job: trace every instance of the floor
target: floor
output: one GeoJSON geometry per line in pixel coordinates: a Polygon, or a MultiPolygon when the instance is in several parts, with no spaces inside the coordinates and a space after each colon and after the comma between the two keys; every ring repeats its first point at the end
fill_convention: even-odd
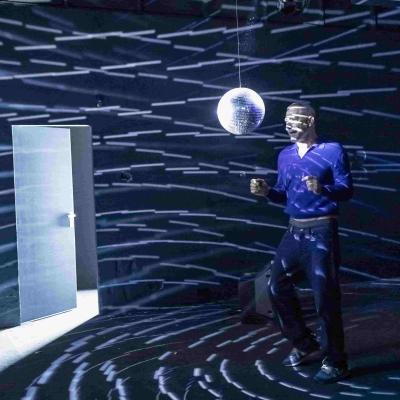
{"type": "Polygon", "coordinates": [[[77,294],[77,306],[75,309],[48,317],[24,323],[19,326],[7,329],[0,330],[0,372],[41,348],[87,321],[98,314],[98,297],[97,290],[80,290],[77,294]]]}
{"type": "MultiPolygon", "coordinates": [[[[149,400],[206,400],[220,399],[231,400],[254,399],[269,400],[342,399],[400,399],[400,393],[400,299],[398,286],[365,284],[343,286],[343,304],[346,344],[352,376],[347,380],[331,385],[316,384],[311,378],[319,369],[320,361],[317,357],[305,366],[295,368],[283,367],[280,363],[291,347],[271,321],[260,325],[245,325],[241,322],[236,302],[212,303],[189,307],[133,309],[117,309],[106,315],[96,316],[0,373],[0,391],[2,400],[114,400],[149,400]]],[[[303,307],[308,308],[307,324],[314,329],[317,324],[309,295],[303,294],[303,307]]]]}

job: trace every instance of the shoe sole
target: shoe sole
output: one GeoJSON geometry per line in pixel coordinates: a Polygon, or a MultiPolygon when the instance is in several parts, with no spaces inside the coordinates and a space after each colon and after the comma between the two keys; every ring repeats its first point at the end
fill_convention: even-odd
{"type": "Polygon", "coordinates": [[[316,354],[320,352],[320,349],[317,349],[306,355],[296,363],[286,364],[282,363],[283,366],[292,367],[298,366],[307,362],[309,358],[316,354]]]}
{"type": "Polygon", "coordinates": [[[314,378],[313,379],[315,382],[325,384],[335,383],[346,379],[350,378],[351,375],[350,372],[349,372],[344,375],[336,379],[332,380],[322,380],[314,378]]]}

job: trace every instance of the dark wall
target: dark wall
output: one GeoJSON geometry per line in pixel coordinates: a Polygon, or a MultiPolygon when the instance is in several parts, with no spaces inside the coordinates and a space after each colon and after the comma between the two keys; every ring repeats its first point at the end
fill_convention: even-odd
{"type": "Polygon", "coordinates": [[[178,304],[208,301],[233,295],[239,275],[261,269],[271,258],[289,220],[281,207],[249,194],[249,178],[262,177],[274,184],[277,153],[289,143],[283,124],[285,109],[293,100],[311,101],[319,113],[318,132],[325,140],[342,142],[349,154],[356,189],[354,198],[341,206],[341,239],[344,279],[367,280],[380,284],[399,277],[399,118],[399,13],[381,15],[381,27],[376,30],[368,8],[356,7],[349,11],[328,11],[324,26],[318,9],[312,9],[297,19],[285,20],[266,9],[256,17],[250,9],[241,13],[241,26],[255,25],[253,30],[241,33],[242,85],[256,90],[265,99],[266,115],[262,126],[250,136],[232,136],[220,127],[216,115],[217,100],[229,89],[238,86],[235,31],[232,15],[216,14],[212,17],[198,18],[29,7],[1,6],[0,11],[0,72],[1,196],[0,219],[2,292],[15,273],[15,241],[13,211],[11,137],[10,125],[19,123],[58,124],[89,124],[93,128],[98,247],[101,299],[103,307],[124,304],[178,304]],[[107,33],[101,37],[88,36],[75,40],[82,34],[107,33]]]}

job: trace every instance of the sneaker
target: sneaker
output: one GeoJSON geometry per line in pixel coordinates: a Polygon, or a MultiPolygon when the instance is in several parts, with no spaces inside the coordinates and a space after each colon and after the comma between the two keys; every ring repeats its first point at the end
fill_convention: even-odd
{"type": "Polygon", "coordinates": [[[308,357],[313,355],[317,353],[319,351],[319,347],[317,343],[316,343],[311,346],[309,350],[301,350],[294,347],[286,358],[282,361],[282,365],[287,366],[293,366],[291,367],[297,366],[303,363],[308,357]]]}
{"type": "Polygon", "coordinates": [[[350,373],[348,369],[347,365],[339,367],[335,367],[324,362],[323,361],[320,371],[315,375],[313,379],[317,382],[327,384],[336,382],[346,378],[350,376],[350,373]]]}

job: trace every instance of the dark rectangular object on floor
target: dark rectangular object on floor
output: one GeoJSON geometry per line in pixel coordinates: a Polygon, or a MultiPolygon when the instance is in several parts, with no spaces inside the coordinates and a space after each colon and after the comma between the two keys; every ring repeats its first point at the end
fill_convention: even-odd
{"type": "Polygon", "coordinates": [[[255,274],[254,273],[246,274],[240,279],[238,291],[239,291],[239,300],[241,311],[241,319],[242,323],[263,323],[272,318],[272,309],[269,297],[267,291],[267,283],[269,275],[270,263],[260,272],[255,274]]]}

